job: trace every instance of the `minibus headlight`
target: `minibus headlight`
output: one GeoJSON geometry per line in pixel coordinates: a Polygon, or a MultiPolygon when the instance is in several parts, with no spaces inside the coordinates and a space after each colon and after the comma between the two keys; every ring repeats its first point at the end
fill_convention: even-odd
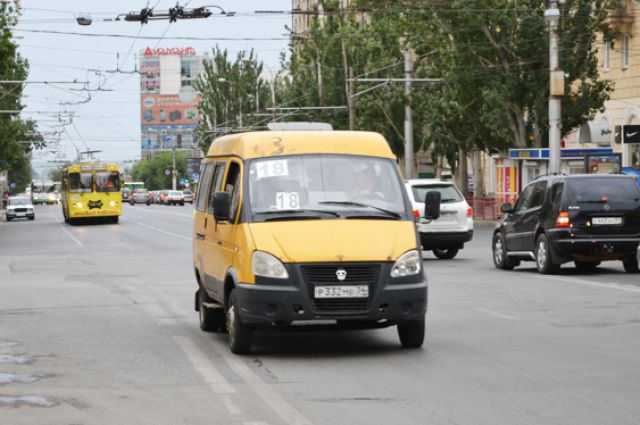
{"type": "Polygon", "coordinates": [[[252,272],[258,276],[281,279],[286,279],[289,277],[287,271],[282,262],[271,254],[261,251],[254,251],[252,257],[252,272]]]}
{"type": "Polygon", "coordinates": [[[402,255],[394,264],[391,271],[391,277],[401,277],[413,275],[418,274],[421,270],[421,261],[419,253],[417,250],[411,250],[402,255]]]}
{"type": "Polygon", "coordinates": [[[82,208],[83,206],[82,202],[76,202],[75,206],[78,208],[82,208]]]}

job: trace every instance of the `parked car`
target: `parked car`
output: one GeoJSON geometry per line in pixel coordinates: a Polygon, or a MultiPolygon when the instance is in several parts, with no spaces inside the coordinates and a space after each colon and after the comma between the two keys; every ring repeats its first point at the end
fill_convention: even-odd
{"type": "Polygon", "coordinates": [[[10,197],[8,204],[6,208],[6,221],[8,222],[16,218],[27,218],[31,220],[35,220],[35,214],[34,207],[29,198],[23,197],[10,197]]]}
{"type": "Polygon", "coordinates": [[[437,220],[428,221],[424,220],[419,220],[417,226],[423,250],[432,250],[435,256],[440,259],[451,259],[455,257],[464,244],[472,239],[474,226],[472,210],[461,193],[453,183],[435,179],[414,179],[406,181],[405,185],[414,211],[424,211],[424,199],[428,191],[437,191],[441,193],[440,216],[437,220]]]}
{"type": "Polygon", "coordinates": [[[151,203],[155,204],[159,203],[159,196],[161,191],[157,190],[149,192],[151,193],[150,198],[151,203]]]}
{"type": "Polygon", "coordinates": [[[185,201],[183,192],[179,191],[168,191],[168,193],[165,198],[165,205],[178,205],[176,204],[184,205],[185,201]]]}
{"type": "Polygon", "coordinates": [[[191,204],[193,204],[194,195],[193,194],[190,190],[185,190],[183,191],[185,204],[187,202],[191,204]]]}
{"type": "Polygon", "coordinates": [[[602,260],[621,260],[627,273],[639,273],[638,248],[640,241],[640,189],[632,177],[619,175],[592,175],[546,176],[536,179],[523,190],[515,205],[503,204],[500,209],[506,214],[497,222],[492,241],[493,259],[496,268],[511,269],[519,265],[521,261],[535,261],[537,269],[540,273],[550,274],[558,272],[563,263],[572,261],[581,272],[594,272],[602,260]]]}
{"type": "Polygon", "coordinates": [[[129,202],[131,205],[135,205],[137,203],[144,203],[148,205],[150,205],[150,201],[147,190],[142,188],[137,188],[139,189],[134,189],[129,198],[129,202]]]}

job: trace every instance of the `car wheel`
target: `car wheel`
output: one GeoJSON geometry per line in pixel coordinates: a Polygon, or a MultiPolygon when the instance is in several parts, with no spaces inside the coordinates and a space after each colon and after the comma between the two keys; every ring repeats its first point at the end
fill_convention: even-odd
{"type": "Polygon", "coordinates": [[[32,216],[27,218],[29,218],[29,220],[35,220],[35,216],[32,216]]]}
{"type": "Polygon", "coordinates": [[[253,329],[242,323],[238,314],[238,304],[235,290],[232,290],[226,312],[226,323],[229,336],[230,351],[236,354],[248,354],[251,348],[253,336],[253,329]]]}
{"type": "Polygon", "coordinates": [[[536,242],[536,264],[538,272],[545,274],[554,274],[558,272],[560,268],[560,265],[554,263],[551,256],[550,247],[546,235],[541,234],[538,238],[536,242]]]}
{"type": "Polygon", "coordinates": [[[506,270],[510,270],[514,268],[517,264],[507,256],[507,252],[505,239],[502,233],[495,233],[492,244],[493,256],[493,260],[495,267],[501,269],[506,270]]]}
{"type": "Polygon", "coordinates": [[[113,216],[110,221],[111,221],[112,224],[118,224],[119,220],[119,217],[117,216],[113,216]]]}
{"type": "Polygon", "coordinates": [[[223,308],[208,308],[204,306],[204,303],[209,303],[213,301],[210,298],[206,293],[202,287],[198,291],[198,300],[199,304],[198,308],[199,312],[199,321],[201,330],[207,332],[224,332],[226,328],[225,317],[225,312],[223,308]]]}
{"type": "Polygon", "coordinates": [[[434,249],[433,252],[436,257],[440,259],[453,259],[457,254],[459,250],[458,248],[450,248],[448,249],[434,249]]]}
{"type": "Polygon", "coordinates": [[[636,251],[636,255],[633,255],[623,260],[623,265],[626,272],[631,273],[639,273],[640,271],[639,263],[640,251],[636,251]]]}
{"type": "Polygon", "coordinates": [[[595,272],[600,263],[601,262],[574,261],[575,265],[579,272],[587,274],[590,274],[595,272]]]}
{"type": "Polygon", "coordinates": [[[9,222],[13,219],[7,216],[6,219],[7,222],[9,222]]]}
{"type": "Polygon", "coordinates": [[[408,322],[397,325],[398,336],[403,347],[408,348],[418,348],[422,346],[425,338],[425,321],[424,318],[419,321],[408,322]]]}

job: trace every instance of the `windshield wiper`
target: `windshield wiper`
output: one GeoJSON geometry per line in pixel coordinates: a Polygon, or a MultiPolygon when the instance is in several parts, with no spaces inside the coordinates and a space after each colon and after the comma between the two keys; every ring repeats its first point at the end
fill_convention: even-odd
{"type": "Polygon", "coordinates": [[[307,213],[311,213],[328,214],[336,217],[340,217],[340,214],[338,212],[327,210],[305,209],[280,209],[278,210],[258,211],[253,213],[258,214],[270,215],[279,214],[300,213],[302,212],[307,213]]]}
{"type": "Polygon", "coordinates": [[[325,205],[332,205],[351,206],[369,208],[377,210],[394,217],[399,219],[403,217],[396,212],[385,209],[371,205],[357,202],[349,201],[323,201],[318,204],[325,205]]]}

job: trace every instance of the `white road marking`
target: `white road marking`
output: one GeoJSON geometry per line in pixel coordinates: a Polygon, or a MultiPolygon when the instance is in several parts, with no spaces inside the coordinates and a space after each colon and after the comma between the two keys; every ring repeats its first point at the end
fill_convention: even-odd
{"type": "Polygon", "coordinates": [[[61,228],[64,233],[68,236],[77,244],[82,248],[84,248],[84,245],[64,227],[67,225],[62,221],[58,219],[59,218],[50,211],[47,211],[54,219],[57,223],[61,225],[61,228]]]}
{"type": "Polygon", "coordinates": [[[627,292],[640,293],[640,287],[629,285],[622,284],[614,282],[596,282],[584,279],[569,277],[546,275],[533,274],[532,276],[536,278],[546,280],[559,281],[569,283],[585,285],[608,289],[623,291],[627,292]]]}
{"type": "MultiPolygon", "coordinates": [[[[177,345],[181,348],[191,363],[194,369],[202,376],[204,380],[216,394],[233,394],[237,392],[232,386],[217,369],[209,359],[197,346],[190,338],[182,336],[173,336],[172,338],[177,345]]],[[[230,404],[235,408],[236,412],[240,412],[236,405],[230,404]]],[[[229,406],[230,399],[225,405],[229,406]]]]}
{"type": "Polygon", "coordinates": [[[311,425],[311,422],[307,419],[282,397],[268,384],[262,381],[262,379],[247,367],[243,361],[236,357],[231,357],[228,355],[224,355],[223,358],[229,365],[234,372],[238,375],[257,393],[259,397],[289,425],[311,425]]]}
{"type": "Polygon", "coordinates": [[[148,224],[127,218],[126,220],[150,229],[156,231],[175,237],[191,242],[192,238],[177,234],[149,225],[148,224]]]}
{"type": "Polygon", "coordinates": [[[153,210],[144,208],[138,208],[132,207],[134,208],[130,208],[127,210],[135,211],[165,215],[169,215],[183,217],[193,218],[193,214],[185,214],[166,212],[158,212],[157,210],[153,210]]]}
{"type": "Polygon", "coordinates": [[[237,414],[241,414],[242,412],[235,404],[228,395],[222,395],[221,398],[223,403],[231,415],[232,414],[237,415],[237,414]]]}
{"type": "Polygon", "coordinates": [[[508,320],[517,321],[521,320],[520,318],[502,313],[487,309],[478,307],[474,307],[474,310],[483,313],[487,314],[491,316],[499,318],[508,320]]]}

